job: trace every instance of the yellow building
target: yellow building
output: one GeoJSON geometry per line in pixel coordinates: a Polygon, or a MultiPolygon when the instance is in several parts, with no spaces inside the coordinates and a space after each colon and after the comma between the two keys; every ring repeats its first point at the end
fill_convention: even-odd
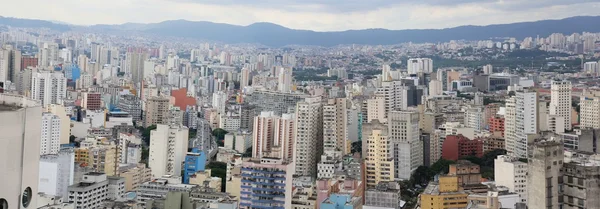
{"type": "Polygon", "coordinates": [[[431,182],[427,187],[420,197],[421,204],[421,209],[442,209],[459,208],[463,208],[467,207],[467,200],[468,194],[460,190],[458,177],[454,176],[441,176],[438,182],[431,182]]]}
{"type": "Polygon", "coordinates": [[[93,147],[79,148],[75,149],[75,162],[84,167],[88,167],[92,168],[96,172],[100,172],[104,173],[109,176],[113,176],[116,175],[117,161],[117,154],[115,146],[105,145],[98,145],[93,147]]]}
{"type": "Polygon", "coordinates": [[[364,154],[365,158],[366,174],[366,182],[367,187],[374,187],[381,181],[394,181],[394,161],[388,150],[389,150],[388,129],[386,125],[375,120],[370,123],[364,124],[363,135],[363,139],[366,139],[366,144],[362,145],[366,151],[364,154]]]}
{"type": "Polygon", "coordinates": [[[125,191],[127,192],[136,190],[138,186],[145,182],[151,181],[152,179],[151,169],[146,167],[146,165],[142,163],[135,165],[129,165],[122,167],[119,168],[120,176],[124,178],[125,178],[125,191]]]}
{"type": "Polygon", "coordinates": [[[241,193],[241,166],[232,166],[232,162],[231,161],[228,165],[228,170],[226,182],[226,188],[225,192],[229,193],[230,195],[235,197],[236,200],[239,200],[241,193]]]}
{"type": "Polygon", "coordinates": [[[209,169],[204,170],[206,171],[200,171],[190,176],[189,183],[190,184],[204,186],[221,191],[222,182],[221,181],[222,179],[218,177],[211,177],[211,170],[209,169]]]}

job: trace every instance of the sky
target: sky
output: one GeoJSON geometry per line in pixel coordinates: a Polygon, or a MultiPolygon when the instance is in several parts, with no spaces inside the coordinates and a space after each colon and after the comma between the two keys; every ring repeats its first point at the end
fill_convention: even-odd
{"type": "Polygon", "coordinates": [[[418,29],[445,28],[466,25],[483,25],[565,18],[575,16],[600,16],[600,0],[294,0],[123,0],[0,0],[0,15],[7,17],[38,19],[63,22],[79,25],[138,23],[153,23],[169,20],[184,19],[194,21],[207,21],[240,25],[247,25],[258,22],[269,22],[296,29],[303,29],[319,31],[335,31],[371,28],[402,29],[418,29]]]}

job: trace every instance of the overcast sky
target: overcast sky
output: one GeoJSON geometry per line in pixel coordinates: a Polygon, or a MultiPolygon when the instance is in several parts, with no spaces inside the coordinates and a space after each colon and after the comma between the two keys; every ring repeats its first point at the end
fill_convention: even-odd
{"type": "Polygon", "coordinates": [[[405,29],[444,28],[465,25],[482,25],[551,19],[557,19],[574,16],[600,15],[600,0],[294,0],[149,0],[0,0],[0,15],[10,17],[28,18],[58,21],[79,25],[135,23],[151,23],[177,19],[218,22],[240,25],[247,25],[257,22],[270,22],[296,29],[306,29],[320,31],[333,31],[370,28],[405,29]]]}

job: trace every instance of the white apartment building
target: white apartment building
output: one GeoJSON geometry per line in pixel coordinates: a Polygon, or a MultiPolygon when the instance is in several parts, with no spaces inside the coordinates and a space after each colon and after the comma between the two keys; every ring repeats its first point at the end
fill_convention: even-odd
{"type": "Polygon", "coordinates": [[[408,72],[409,74],[426,73],[432,73],[433,71],[433,63],[432,59],[428,58],[412,58],[407,61],[407,66],[408,72]]]}
{"type": "Polygon", "coordinates": [[[467,107],[464,113],[465,114],[464,119],[464,123],[466,127],[472,128],[478,133],[484,130],[485,120],[485,112],[483,107],[481,106],[477,106],[473,107],[467,107]]]}
{"type": "Polygon", "coordinates": [[[220,91],[212,94],[212,107],[218,110],[216,111],[221,114],[225,114],[226,103],[228,99],[228,97],[227,93],[220,91]]]}
{"type": "Polygon", "coordinates": [[[72,185],[68,187],[68,201],[75,203],[75,209],[95,208],[99,208],[108,198],[109,186],[109,181],[107,178],[106,174],[102,173],[90,172],[91,173],[84,174],[82,178],[80,183],[72,185]]]}
{"type": "Polygon", "coordinates": [[[429,83],[428,90],[428,94],[430,97],[434,96],[438,96],[443,94],[443,85],[442,81],[438,80],[431,80],[429,83]]]}
{"type": "Polygon", "coordinates": [[[248,148],[252,147],[253,140],[252,139],[252,134],[245,131],[244,132],[238,131],[240,132],[231,132],[225,135],[224,142],[224,147],[227,149],[235,150],[240,153],[244,153],[248,148]]]}
{"type": "Polygon", "coordinates": [[[393,153],[394,161],[394,169],[395,173],[394,178],[398,180],[405,180],[410,179],[411,174],[420,166],[423,165],[423,143],[420,139],[419,119],[420,117],[418,111],[393,111],[389,113],[388,123],[389,141],[392,148],[389,152],[393,153]]]}
{"type": "Polygon", "coordinates": [[[0,146],[3,150],[0,154],[0,175],[2,179],[0,195],[11,208],[19,208],[19,205],[25,205],[31,207],[36,207],[37,203],[39,166],[39,156],[41,132],[41,122],[42,108],[38,103],[20,96],[8,94],[0,94],[0,133],[2,133],[2,138],[0,141],[0,146]]]}
{"type": "Polygon", "coordinates": [[[549,115],[555,115],[563,117],[565,121],[564,123],[567,130],[572,130],[571,115],[571,105],[572,99],[571,97],[572,85],[570,81],[553,81],[551,85],[551,100],[549,109],[550,111],[549,115]]]}
{"type": "Polygon", "coordinates": [[[68,194],[68,186],[74,184],[74,150],[71,148],[63,148],[57,154],[45,155],[40,156],[39,169],[40,167],[39,177],[38,192],[42,192],[48,195],[59,196],[63,198],[66,202],[68,194]]]}
{"type": "Polygon", "coordinates": [[[60,149],[61,137],[61,122],[60,117],[54,114],[50,113],[42,113],[42,120],[41,129],[42,127],[40,146],[40,155],[54,154],[58,154],[60,149]]]}
{"type": "Polygon", "coordinates": [[[518,160],[518,158],[505,155],[500,155],[495,159],[494,164],[494,178],[496,185],[500,186],[504,186],[508,188],[510,192],[518,193],[520,202],[526,203],[527,199],[527,172],[528,166],[526,162],[522,162],[518,160]]]}
{"type": "Polygon", "coordinates": [[[171,126],[159,124],[156,130],[151,130],[150,143],[149,166],[152,170],[152,176],[155,178],[161,177],[166,175],[181,176],[182,164],[185,160],[185,156],[188,150],[188,128],[181,126],[171,126]]]}
{"type": "Polygon", "coordinates": [[[51,104],[62,104],[64,99],[66,95],[66,90],[67,80],[62,73],[46,71],[32,73],[31,88],[31,99],[36,100],[41,102],[42,106],[45,106],[51,104]]]}
{"type": "Polygon", "coordinates": [[[383,123],[387,122],[386,115],[385,98],[381,97],[375,97],[377,98],[372,98],[367,100],[367,118],[366,122],[371,122],[374,120],[378,120],[383,123]]]}
{"type": "Polygon", "coordinates": [[[600,91],[585,91],[582,96],[580,100],[580,126],[584,128],[589,128],[600,129],[600,91]]]}
{"type": "Polygon", "coordinates": [[[506,147],[509,155],[527,159],[528,143],[538,131],[537,122],[538,124],[537,111],[538,105],[537,92],[526,89],[515,92],[515,96],[507,100],[506,106],[505,125],[505,131],[506,147]]]}
{"type": "Polygon", "coordinates": [[[291,92],[292,88],[292,79],[293,81],[292,72],[292,67],[279,67],[277,68],[278,72],[278,91],[284,93],[291,92]]]}
{"type": "Polygon", "coordinates": [[[320,97],[315,97],[313,98],[306,98],[305,101],[298,102],[296,108],[295,114],[296,112],[295,145],[295,174],[302,176],[316,176],[317,172],[316,170],[318,161],[323,149],[323,127],[322,129],[323,109],[320,97]]]}
{"type": "Polygon", "coordinates": [[[600,63],[598,62],[587,62],[585,63],[584,64],[584,68],[583,72],[586,73],[593,75],[598,75],[599,72],[600,74],[600,63]]]}

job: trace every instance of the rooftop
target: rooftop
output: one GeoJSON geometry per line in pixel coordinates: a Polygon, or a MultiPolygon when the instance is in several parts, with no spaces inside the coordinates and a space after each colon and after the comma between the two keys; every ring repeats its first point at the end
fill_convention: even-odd
{"type": "Polygon", "coordinates": [[[22,107],[14,105],[0,104],[0,112],[3,111],[15,111],[21,108],[22,107]]]}

